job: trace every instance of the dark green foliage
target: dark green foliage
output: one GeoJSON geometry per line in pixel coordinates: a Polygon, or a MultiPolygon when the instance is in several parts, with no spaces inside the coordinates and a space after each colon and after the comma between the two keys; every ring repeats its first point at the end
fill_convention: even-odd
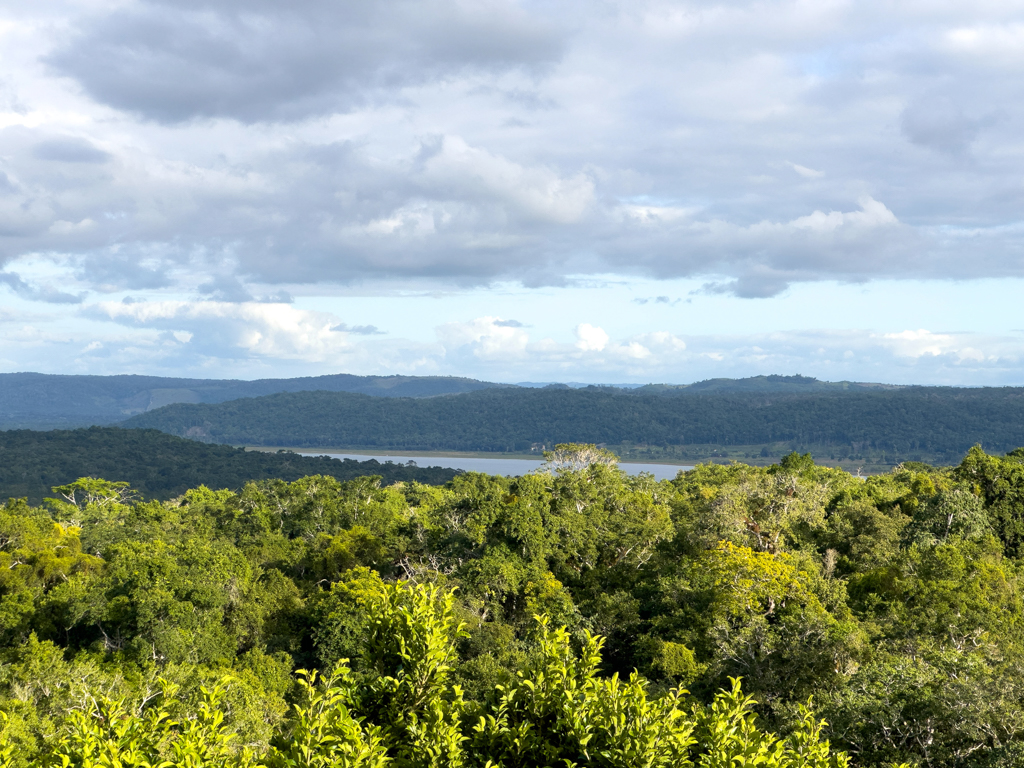
{"type": "Polygon", "coordinates": [[[314,390],[356,392],[383,397],[429,397],[504,385],[448,376],[358,376],[343,374],[285,379],[264,379],[256,381],[192,379],[131,375],[97,376],[26,373],[1,373],[0,378],[0,429],[50,429],[112,424],[132,415],[173,403],[215,403],[282,392],[310,391],[314,390]]]}
{"type": "Polygon", "coordinates": [[[214,442],[255,445],[326,446],[427,450],[522,451],[538,445],[573,442],[665,446],[739,446],[781,444],[826,450],[838,458],[870,453],[885,455],[891,464],[910,459],[953,461],[978,442],[990,450],[1006,451],[1024,443],[1024,388],[961,389],[948,387],[782,389],[776,392],[736,389],[702,389],[696,385],[681,389],[628,390],[594,387],[582,389],[490,389],[430,399],[380,398],[342,392],[299,392],[236,400],[214,405],[172,405],[130,418],[124,426],[155,429],[214,442]]]}
{"type": "Polygon", "coordinates": [[[1024,600],[1015,521],[1024,512],[1013,496],[1020,456],[995,457],[973,449],[958,467],[905,466],[864,480],[793,453],[771,467],[701,465],[671,481],[626,476],[606,452],[587,445],[564,445],[550,453],[546,471],[514,479],[465,473],[440,486],[409,482],[383,487],[377,478],[337,479],[323,475],[248,483],[236,491],[196,487],[170,501],[145,501],[122,482],[88,478],[66,483],[43,508],[12,499],[0,513],[0,767],[113,765],[265,768],[349,766],[423,768],[570,766],[764,766],[822,768],[848,765],[824,738],[867,768],[900,764],[979,768],[1018,764],[1024,754],[1024,600]]]}
{"type": "Polygon", "coordinates": [[[421,468],[372,460],[363,462],[307,456],[286,452],[247,451],[224,445],[212,445],[174,437],[158,431],[93,427],[88,429],[41,432],[22,430],[0,432],[0,498],[23,497],[36,504],[52,493],[51,488],[88,476],[123,481],[147,498],[167,500],[198,486],[238,489],[248,481],[272,478],[290,481],[314,474],[326,475],[343,481],[370,474],[380,476],[387,484],[404,481],[440,484],[451,479],[457,472],[439,467],[421,468]]]}
{"type": "Polygon", "coordinates": [[[1018,448],[1007,454],[1005,458],[988,455],[976,447],[971,450],[955,472],[957,479],[968,484],[973,491],[981,495],[989,512],[991,524],[1011,555],[1020,556],[1024,547],[1024,449],[1018,448]]]}

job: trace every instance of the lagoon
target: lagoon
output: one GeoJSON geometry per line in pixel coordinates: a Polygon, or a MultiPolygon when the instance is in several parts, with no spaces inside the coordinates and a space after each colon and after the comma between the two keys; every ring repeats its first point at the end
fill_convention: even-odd
{"type": "MultiPolygon", "coordinates": [[[[301,451],[308,455],[320,455],[340,459],[351,459],[362,461],[373,459],[383,463],[388,461],[398,464],[406,464],[412,462],[421,467],[436,466],[497,475],[512,476],[524,475],[542,466],[544,462],[538,459],[526,459],[401,455],[371,455],[351,453],[322,453],[310,451],[301,451]]],[[[692,469],[693,465],[679,465],[644,463],[629,463],[623,462],[618,465],[629,475],[637,475],[644,472],[653,474],[656,480],[673,479],[679,471],[692,469]]]]}

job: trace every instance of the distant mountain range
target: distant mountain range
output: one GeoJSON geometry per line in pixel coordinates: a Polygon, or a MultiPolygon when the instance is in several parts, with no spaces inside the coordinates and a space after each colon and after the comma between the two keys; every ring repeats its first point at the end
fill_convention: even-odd
{"type": "Polygon", "coordinates": [[[505,386],[466,378],[431,376],[358,376],[343,374],[285,379],[262,379],[253,381],[175,378],[129,375],[103,376],[55,375],[32,373],[0,373],[0,429],[48,429],[115,424],[133,415],[176,403],[217,403],[284,392],[315,391],[350,392],[382,397],[428,397],[505,386]]]}
{"type": "Polygon", "coordinates": [[[653,384],[635,387],[631,390],[638,394],[670,393],[681,394],[732,393],[785,393],[790,394],[805,393],[832,394],[876,392],[886,390],[894,390],[906,388],[899,385],[842,381],[838,382],[828,382],[805,376],[763,375],[739,379],[718,378],[705,380],[687,385],[653,384]]]}
{"type": "Polygon", "coordinates": [[[810,377],[769,375],[738,379],[712,379],[687,385],[582,386],[577,384],[511,385],[455,377],[371,376],[340,375],[251,381],[186,379],[138,376],[68,376],[22,373],[0,375],[0,429],[45,429],[117,424],[130,428],[149,428],[206,442],[258,446],[334,447],[394,450],[537,452],[557,442],[602,442],[635,459],[698,461],[710,458],[771,458],[789,450],[809,450],[818,456],[855,461],[870,454],[883,465],[899,460],[952,461],[976,442],[993,452],[1024,446],[1024,388],[968,388],[901,386],[853,382],[825,382],[810,377]]]}
{"type": "Polygon", "coordinates": [[[716,392],[738,393],[743,392],[785,392],[789,393],[804,392],[841,392],[874,391],[885,389],[900,389],[900,385],[843,381],[839,382],[828,382],[800,375],[762,375],[740,379],[718,378],[705,380],[689,384],[590,384],[578,382],[519,382],[517,386],[527,388],[582,389],[588,388],[621,389],[640,394],[662,393],[685,394],[716,392]]]}
{"type": "MultiPolygon", "coordinates": [[[[212,404],[288,392],[324,391],[357,393],[377,397],[423,398],[464,393],[494,388],[584,389],[593,386],[576,382],[542,384],[530,382],[515,385],[444,376],[360,376],[341,374],[286,379],[232,380],[178,378],[130,375],[100,376],[7,373],[0,375],[0,429],[48,429],[117,424],[132,416],[177,403],[212,404]]],[[[688,385],[653,384],[643,385],[630,384],[617,387],[602,385],[601,389],[646,394],[674,394],[764,392],[857,392],[896,388],[888,385],[847,382],[823,382],[810,377],[773,375],[738,379],[712,379],[688,385]]]]}
{"type": "Polygon", "coordinates": [[[152,428],[195,439],[239,445],[368,448],[395,450],[534,452],[558,442],[600,443],[621,447],[620,454],[637,446],[658,447],[667,458],[689,455],[677,449],[695,446],[764,446],[770,456],[793,449],[838,459],[869,454],[890,460],[955,461],[976,442],[991,451],[1006,451],[1024,445],[1024,388],[885,387],[878,385],[832,385],[801,377],[765,377],[759,380],[721,381],[686,387],[644,387],[630,390],[606,387],[575,389],[554,387],[489,389],[438,398],[375,398],[355,393],[309,392],[284,393],[217,404],[175,404],[127,419],[123,426],[152,428]]]}

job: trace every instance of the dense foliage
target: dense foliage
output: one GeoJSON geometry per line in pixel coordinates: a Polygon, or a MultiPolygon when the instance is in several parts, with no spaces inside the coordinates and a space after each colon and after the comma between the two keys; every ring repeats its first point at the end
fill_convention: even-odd
{"type": "Polygon", "coordinates": [[[167,500],[200,485],[222,488],[240,489],[247,481],[274,478],[290,481],[318,473],[343,481],[367,475],[380,475],[386,482],[413,481],[440,485],[454,477],[456,471],[438,467],[420,468],[387,462],[343,460],[305,456],[289,452],[273,453],[243,450],[224,445],[211,445],[172,436],[157,431],[94,427],[87,429],[42,432],[25,430],[0,431],[0,499],[23,496],[36,505],[51,494],[52,487],[69,483],[82,476],[101,477],[126,483],[147,498],[167,500]]]}
{"type": "Polygon", "coordinates": [[[0,429],[51,429],[113,424],[131,415],[172,403],[216,403],[244,397],[255,397],[274,393],[318,390],[356,392],[384,397],[425,397],[469,391],[498,385],[459,377],[425,376],[359,376],[343,374],[285,379],[233,380],[177,378],[133,375],[98,376],[27,373],[0,373],[0,429]]]}
{"type": "Polygon", "coordinates": [[[874,768],[905,762],[926,766],[1006,767],[1024,761],[1024,644],[1020,571],[1024,530],[1024,449],[999,458],[973,448],[959,465],[943,470],[911,464],[863,480],[794,453],[772,467],[702,465],[667,482],[625,475],[606,451],[577,444],[550,453],[547,471],[513,479],[466,473],[441,486],[315,477],[249,483],[237,492],[198,487],[169,502],[136,501],[122,484],[87,478],[65,486],[42,508],[11,499],[0,513],[0,765],[89,766],[566,766],[821,766],[851,763],[874,768]]]}
{"type": "Polygon", "coordinates": [[[217,442],[253,445],[340,446],[419,450],[519,451],[567,441],[615,445],[627,443],[673,446],[786,444],[801,451],[822,448],[825,457],[884,453],[894,464],[899,460],[955,461],[975,443],[1001,453],[1024,443],[1024,388],[990,388],[968,389],[933,387],[832,389],[809,388],[799,380],[773,391],[722,390],[713,387],[651,388],[638,392],[611,388],[559,389],[493,389],[430,399],[384,399],[349,393],[305,392],[236,400],[215,405],[172,405],[130,418],[124,426],[154,428],[174,434],[217,442]]]}

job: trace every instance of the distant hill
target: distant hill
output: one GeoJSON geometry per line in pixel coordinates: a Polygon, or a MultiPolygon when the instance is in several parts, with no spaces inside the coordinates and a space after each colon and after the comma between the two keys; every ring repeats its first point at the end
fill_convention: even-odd
{"type": "Polygon", "coordinates": [[[899,385],[892,385],[843,381],[839,382],[825,382],[812,377],[796,376],[768,375],[737,379],[719,378],[705,380],[688,385],[676,385],[654,384],[636,388],[634,391],[639,394],[678,394],[717,393],[814,393],[823,394],[830,393],[865,392],[889,389],[901,389],[899,385]]]}
{"type": "Polygon", "coordinates": [[[318,392],[288,393],[211,405],[173,405],[128,419],[123,426],[154,428],[195,439],[251,445],[330,446],[420,450],[525,451],[560,442],[584,442],[617,445],[689,446],[700,445],[736,446],[781,445],[839,457],[872,451],[893,459],[956,460],[976,442],[991,451],[1007,451],[1024,444],[1024,388],[874,387],[818,390],[807,381],[799,381],[795,391],[727,391],[689,388],[651,391],[604,388],[492,389],[431,399],[373,398],[360,394],[318,392]]]}
{"type": "Polygon", "coordinates": [[[153,430],[128,430],[106,427],[93,427],[88,429],[43,432],[26,430],[0,432],[0,503],[11,497],[26,497],[34,504],[51,495],[51,487],[66,484],[85,476],[99,477],[112,481],[126,481],[146,498],[167,500],[201,484],[213,488],[239,489],[246,481],[273,478],[291,481],[308,475],[321,474],[345,480],[367,475],[381,475],[385,485],[404,480],[441,485],[455,476],[456,471],[439,467],[421,468],[372,460],[363,462],[304,456],[288,452],[273,453],[244,450],[225,445],[212,445],[184,439],[153,430]]]}
{"type": "Polygon", "coordinates": [[[264,379],[252,381],[174,378],[129,375],[103,376],[55,375],[34,373],[0,373],[0,429],[52,429],[117,423],[130,416],[173,403],[218,403],[246,397],[254,397],[283,392],[314,391],[353,392],[382,397],[428,397],[505,386],[466,378],[431,376],[357,376],[345,374],[285,379],[264,379]]]}

